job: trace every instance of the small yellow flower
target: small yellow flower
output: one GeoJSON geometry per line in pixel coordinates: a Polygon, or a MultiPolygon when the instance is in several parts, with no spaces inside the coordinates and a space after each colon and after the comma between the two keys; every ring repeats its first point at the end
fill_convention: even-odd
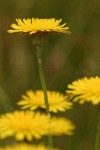
{"type": "Polygon", "coordinates": [[[69,99],[73,99],[74,103],[75,102],[79,101],[80,104],[82,104],[86,102],[90,102],[94,105],[96,105],[100,103],[100,77],[91,77],[89,78],[85,77],[85,78],[77,80],[78,81],[71,82],[73,83],[68,85],[68,90],[66,92],[69,99]]]}
{"type": "Polygon", "coordinates": [[[50,127],[51,131],[50,129],[52,135],[58,136],[65,135],[72,135],[73,134],[73,130],[75,129],[74,123],[73,125],[72,121],[69,120],[64,118],[59,118],[53,117],[51,120],[51,129],[50,127]]]}
{"type": "MultiPolygon", "coordinates": [[[[34,92],[31,90],[30,90],[25,93],[27,94],[22,96],[22,101],[21,99],[18,103],[18,105],[21,105],[22,107],[22,109],[31,108],[29,109],[34,110],[39,107],[46,109],[44,108],[46,108],[45,103],[43,91],[38,91],[34,92]]],[[[66,110],[67,109],[73,108],[72,107],[72,103],[67,101],[64,95],[58,92],[52,91],[47,91],[48,99],[50,108],[50,112],[51,111],[55,113],[59,112],[57,111],[62,111],[62,112],[66,110]]]]}
{"type": "Polygon", "coordinates": [[[7,137],[9,137],[14,136],[17,140],[21,140],[28,139],[26,140],[30,141],[34,138],[33,137],[37,139],[41,138],[43,135],[47,135],[48,133],[49,127],[50,129],[49,125],[50,117],[45,115],[46,114],[42,114],[37,112],[37,113],[30,111],[16,111],[12,113],[7,113],[3,115],[1,115],[0,120],[0,138],[3,139],[7,137]]]}
{"type": "Polygon", "coordinates": [[[47,147],[43,145],[42,144],[37,146],[32,144],[31,145],[23,143],[22,144],[18,144],[4,147],[0,147],[0,150],[59,150],[57,149],[50,149],[47,147]]]}
{"type": "Polygon", "coordinates": [[[63,19],[57,20],[55,18],[47,19],[43,19],[33,18],[31,19],[16,19],[17,24],[16,22],[16,24],[13,24],[11,25],[12,29],[7,31],[10,33],[18,32],[21,33],[25,33],[34,34],[38,32],[42,32],[47,33],[52,32],[57,33],[61,33],[59,32],[64,33],[69,33],[67,34],[71,33],[67,30],[70,28],[66,27],[66,23],[65,23],[61,25],[60,24],[62,20],[63,19]]]}

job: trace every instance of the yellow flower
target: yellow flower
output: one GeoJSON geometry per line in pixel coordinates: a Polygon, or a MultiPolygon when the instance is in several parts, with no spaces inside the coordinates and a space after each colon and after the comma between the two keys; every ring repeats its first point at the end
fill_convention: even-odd
{"type": "Polygon", "coordinates": [[[69,99],[72,99],[72,97],[74,102],[79,101],[80,104],[83,104],[85,102],[90,102],[94,105],[99,104],[100,102],[100,77],[92,77],[88,78],[86,77],[82,79],[80,79],[78,80],[73,82],[73,83],[68,85],[68,90],[66,92],[68,96],[69,99]]]}
{"type": "Polygon", "coordinates": [[[30,19],[16,19],[16,22],[18,23],[14,24],[11,25],[12,29],[7,31],[10,33],[18,32],[23,33],[25,33],[34,34],[38,32],[42,32],[47,33],[52,32],[57,33],[61,33],[59,32],[64,33],[68,33],[69,35],[68,27],[66,27],[66,23],[65,23],[61,25],[60,24],[62,20],[63,19],[57,20],[55,18],[47,19],[43,19],[34,18],[30,19]]]}
{"type": "MultiPolygon", "coordinates": [[[[31,108],[29,109],[34,110],[39,107],[46,109],[44,108],[46,108],[45,103],[43,91],[38,91],[34,92],[31,90],[30,90],[25,93],[27,94],[22,96],[22,101],[21,99],[18,103],[18,105],[21,105],[22,107],[22,109],[31,108]]],[[[48,99],[50,108],[50,112],[51,110],[52,112],[57,113],[59,111],[66,111],[64,110],[68,109],[72,108],[72,103],[67,101],[64,95],[58,92],[52,91],[47,91],[48,99]]]]}
{"type": "Polygon", "coordinates": [[[30,141],[34,138],[33,137],[37,139],[41,138],[43,135],[47,135],[48,133],[49,127],[50,129],[49,125],[50,117],[45,115],[46,114],[42,114],[37,112],[37,113],[30,111],[16,111],[12,113],[7,113],[3,115],[1,115],[0,120],[0,138],[3,139],[7,137],[9,137],[14,136],[17,140],[21,140],[28,139],[26,140],[30,141]]]}
{"type": "Polygon", "coordinates": [[[47,147],[43,145],[42,144],[37,146],[32,144],[31,145],[23,143],[22,144],[18,144],[4,147],[0,147],[0,150],[59,150],[57,149],[50,149],[47,147]]]}
{"type": "Polygon", "coordinates": [[[73,131],[75,128],[74,124],[69,120],[64,118],[59,118],[53,117],[51,120],[51,125],[50,123],[51,127],[50,129],[52,130],[50,130],[52,135],[58,136],[65,135],[72,135],[73,133],[73,131]]]}

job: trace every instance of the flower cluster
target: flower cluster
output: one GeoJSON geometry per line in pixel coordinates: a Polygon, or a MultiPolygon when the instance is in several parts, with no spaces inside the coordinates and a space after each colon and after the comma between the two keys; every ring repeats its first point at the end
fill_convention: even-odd
{"type": "MultiPolygon", "coordinates": [[[[48,115],[38,112],[34,111],[39,108],[46,109],[48,106],[48,112],[50,107],[50,112],[57,113],[60,111],[63,112],[67,110],[68,109],[72,108],[72,102],[69,102],[69,100],[73,100],[73,102],[77,102],[77,101],[81,104],[82,104],[86,102],[90,102],[94,105],[100,104],[100,77],[93,77],[89,78],[85,77],[85,78],[75,81],[68,85],[68,89],[66,91],[66,96],[58,92],[54,91],[47,91],[47,93],[44,97],[45,89],[44,87],[44,91],[39,91],[39,90],[35,92],[31,90],[27,91],[25,95],[24,96],[23,94],[21,99],[17,104],[21,106],[21,109],[28,109],[30,110],[23,111],[23,110],[10,113],[6,113],[5,115],[1,115],[0,120],[0,138],[2,139],[13,136],[16,140],[21,141],[25,140],[30,141],[34,138],[39,139],[43,136],[50,135],[58,136],[63,135],[72,135],[75,128],[75,127],[71,121],[67,119],[60,117],[59,118],[54,116],[53,117],[48,113],[48,115]],[[48,95],[48,99],[49,107],[48,104],[46,104],[45,98],[48,95]]],[[[33,45],[35,45],[37,50],[38,65],[41,61],[40,56],[41,58],[41,52],[39,49],[40,47],[45,45],[46,41],[47,34],[50,33],[63,33],[70,34],[69,27],[65,25],[67,23],[61,24],[62,19],[58,20],[56,20],[53,18],[47,19],[43,19],[33,18],[31,19],[16,19],[16,25],[14,22],[11,26],[12,29],[8,30],[9,33],[15,33],[17,32],[21,34],[25,34],[28,33],[32,38],[33,45]]],[[[27,145],[22,143],[22,144],[12,146],[8,146],[4,148],[0,148],[0,150],[20,150],[36,150],[34,149],[41,150],[53,150],[55,149],[48,148],[42,145],[37,146],[31,145],[27,145]]],[[[41,83],[44,81],[43,74],[39,77],[43,79],[41,83]]],[[[98,146],[99,142],[97,142],[98,140],[96,142],[96,147],[98,146]]],[[[41,67],[40,69],[39,67],[39,73],[40,71],[41,67]]],[[[43,64],[41,63],[40,67],[43,64]]],[[[42,86],[43,88],[43,83],[42,86]]]]}
{"type": "MultiPolygon", "coordinates": [[[[0,139],[4,139],[9,137],[13,137],[18,141],[22,141],[32,142],[33,138],[38,139],[42,138],[42,136],[48,136],[50,139],[50,135],[55,136],[68,135],[72,135],[75,128],[74,124],[70,120],[60,117],[59,118],[48,113],[49,114],[42,113],[39,111],[34,111],[37,109],[42,108],[43,110],[47,108],[47,107],[43,90],[39,91],[39,90],[35,92],[31,90],[30,90],[26,92],[26,95],[22,95],[22,99],[16,103],[21,106],[21,109],[28,109],[26,110],[19,110],[12,112],[7,113],[0,116],[0,139]]],[[[60,24],[62,20],[63,19],[57,20],[53,19],[55,18],[47,19],[43,19],[34,18],[30,19],[16,19],[16,24],[13,23],[11,26],[13,28],[7,31],[10,33],[14,33],[17,32],[23,34],[27,33],[30,35],[32,35],[33,43],[36,47],[40,47],[44,45],[46,40],[46,35],[49,33],[65,33],[70,34],[69,27],[66,26],[66,23],[62,24],[63,25],[60,24]]],[[[67,110],[72,108],[72,103],[67,100],[65,95],[61,94],[60,92],[52,91],[47,91],[49,107],[50,108],[50,112],[57,113],[60,111],[63,112],[67,110]]],[[[34,149],[41,150],[56,150],[58,149],[53,149],[51,145],[49,143],[49,148],[44,146],[45,145],[40,145],[36,146],[32,144],[31,145],[24,143],[20,143],[20,144],[9,146],[3,147],[5,148],[0,148],[0,150],[36,150],[34,149]]],[[[37,53],[37,57],[39,56],[40,59],[40,53],[37,53]]]]}
{"type": "Polygon", "coordinates": [[[24,141],[22,140],[27,139],[27,141],[32,141],[33,138],[39,139],[44,135],[52,134],[53,135],[63,135],[63,134],[67,135],[71,135],[73,130],[75,127],[71,121],[63,118],[51,117],[44,114],[43,113],[35,112],[27,110],[28,111],[16,111],[12,113],[6,113],[6,114],[1,116],[0,119],[0,138],[3,139],[7,137],[9,137],[13,136],[19,141],[24,141]]]}

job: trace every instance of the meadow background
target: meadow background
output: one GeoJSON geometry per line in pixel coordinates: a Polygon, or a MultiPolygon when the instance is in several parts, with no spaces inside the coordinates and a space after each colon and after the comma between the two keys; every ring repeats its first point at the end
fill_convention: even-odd
{"type": "MultiPolygon", "coordinates": [[[[31,89],[36,90],[41,89],[41,86],[38,73],[37,61],[36,56],[35,49],[32,45],[30,36],[20,36],[17,34],[11,34],[7,33],[7,30],[10,29],[10,25],[15,22],[15,18],[29,18],[33,17],[44,18],[50,18],[63,19],[63,23],[67,22],[67,25],[70,27],[71,35],[61,34],[49,34],[48,39],[48,44],[47,44],[43,54],[43,63],[45,74],[47,86],[48,90],[57,90],[64,93],[67,88],[67,84],[71,83],[73,81],[86,76],[89,77],[93,76],[94,77],[100,75],[100,11],[100,0],[41,0],[0,0],[0,113],[11,111],[14,109],[20,109],[15,103],[20,99],[22,94],[25,94],[26,90],[31,89]]],[[[61,147],[64,150],[94,150],[94,146],[96,133],[97,129],[98,119],[99,112],[90,104],[85,104],[80,106],[79,104],[74,104],[73,110],[69,110],[65,113],[61,113],[60,116],[65,116],[73,121],[76,126],[77,127],[73,136],[58,137],[54,139],[55,146],[61,147]]],[[[2,140],[4,141],[0,141],[0,145],[2,145],[11,142],[9,141],[2,140]]]]}

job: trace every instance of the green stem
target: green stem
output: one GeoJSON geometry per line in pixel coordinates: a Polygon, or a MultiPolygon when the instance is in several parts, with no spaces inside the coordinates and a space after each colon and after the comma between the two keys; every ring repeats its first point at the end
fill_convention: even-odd
{"type": "Polygon", "coordinates": [[[99,117],[98,130],[97,129],[96,139],[95,146],[95,150],[100,150],[100,115],[99,117]]]}
{"type": "MultiPolygon", "coordinates": [[[[42,47],[38,46],[36,46],[37,53],[38,65],[40,78],[42,87],[44,93],[44,97],[46,108],[46,114],[49,115],[50,113],[49,104],[48,100],[47,91],[45,80],[43,71],[42,62],[42,47]]],[[[48,138],[48,142],[51,149],[53,146],[52,137],[49,133],[48,138]]]]}

